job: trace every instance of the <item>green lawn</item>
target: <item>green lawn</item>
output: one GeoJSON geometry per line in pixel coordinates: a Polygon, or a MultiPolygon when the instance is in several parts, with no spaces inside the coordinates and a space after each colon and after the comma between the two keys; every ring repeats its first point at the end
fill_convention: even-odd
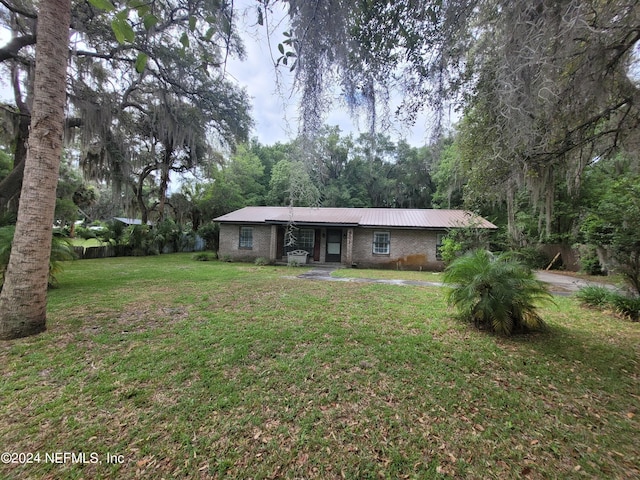
{"type": "Polygon", "coordinates": [[[40,463],[0,465],[0,478],[66,479],[123,478],[351,478],[637,478],[640,474],[640,421],[640,325],[580,307],[572,298],[556,298],[557,305],[541,310],[551,329],[548,333],[505,339],[484,334],[452,319],[440,288],[296,280],[290,268],[193,261],[188,253],[141,258],[134,257],[72,262],[59,277],[60,287],[50,292],[48,331],[36,337],[0,343],[1,443],[4,451],[40,453],[40,463]],[[50,452],[85,452],[87,463],[51,463],[50,452]]]}

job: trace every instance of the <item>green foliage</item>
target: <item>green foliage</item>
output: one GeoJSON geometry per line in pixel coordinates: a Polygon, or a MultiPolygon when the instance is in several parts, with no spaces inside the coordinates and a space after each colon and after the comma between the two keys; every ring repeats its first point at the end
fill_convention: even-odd
{"type": "Polygon", "coordinates": [[[582,304],[601,308],[610,305],[613,294],[611,290],[605,287],[590,285],[582,288],[576,293],[576,297],[582,304]]]}
{"type": "Polygon", "coordinates": [[[276,152],[283,155],[266,157],[275,160],[269,174],[266,201],[270,205],[282,205],[311,206],[320,203],[326,207],[382,207],[405,208],[432,208],[431,200],[435,187],[431,177],[431,170],[437,162],[440,151],[439,145],[415,148],[402,141],[394,142],[387,136],[380,134],[362,134],[355,139],[350,135],[342,135],[338,127],[324,126],[307,145],[300,139],[290,145],[288,152],[281,147],[276,152]]]}
{"type": "Polygon", "coordinates": [[[0,149],[0,181],[6,177],[11,171],[13,167],[13,159],[11,155],[0,149]]]}
{"type": "Polygon", "coordinates": [[[9,261],[11,246],[13,239],[15,228],[14,226],[5,226],[0,228],[0,286],[3,282],[4,278],[4,273],[9,261]]]}
{"type": "Polygon", "coordinates": [[[246,205],[263,205],[265,193],[264,166],[258,156],[254,153],[245,145],[240,145],[237,149],[225,171],[225,180],[234,185],[242,192],[242,196],[246,205]]]}
{"type": "Polygon", "coordinates": [[[198,230],[197,229],[197,234],[204,240],[206,245],[206,249],[216,251],[218,246],[219,226],[217,223],[212,222],[208,222],[200,226],[198,230]]]}
{"type": "MultiPolygon", "coordinates": [[[[135,10],[138,16],[143,19],[143,24],[146,30],[150,30],[158,21],[157,17],[150,13],[150,7],[143,2],[129,2],[123,9],[116,13],[111,21],[111,28],[118,42],[122,44],[135,42],[136,34],[129,20],[131,13],[135,10]]],[[[89,0],[90,3],[97,8],[109,12],[114,12],[116,8],[110,0],[89,0]]],[[[136,60],[136,69],[140,74],[143,70],[147,60],[147,56],[141,53],[136,60]]]]}
{"type": "Polygon", "coordinates": [[[154,233],[149,225],[135,225],[127,226],[123,223],[117,220],[113,220],[105,223],[105,229],[97,233],[96,237],[106,243],[116,246],[123,246],[130,247],[133,254],[137,256],[150,255],[155,255],[160,253],[159,244],[164,244],[166,238],[170,236],[170,230],[167,228],[156,237],[154,233]]]}
{"type": "MultiPolygon", "coordinates": [[[[287,144],[264,146],[254,141],[246,145],[240,145],[230,159],[217,165],[203,165],[203,173],[211,180],[183,186],[182,192],[171,195],[165,215],[171,213],[175,222],[180,224],[190,223],[199,231],[201,222],[249,205],[283,205],[310,206],[317,205],[343,207],[387,207],[430,208],[434,187],[430,171],[437,164],[442,148],[438,146],[415,148],[402,141],[395,143],[383,135],[363,135],[355,139],[350,135],[341,135],[338,127],[326,127],[309,149],[305,151],[300,140],[287,144]]],[[[119,203],[111,200],[112,192],[104,191],[98,196],[93,189],[79,185],[67,190],[79,199],[89,203],[87,208],[77,203],[90,217],[107,218],[117,215],[124,215],[123,211],[107,209],[119,203]]],[[[150,174],[142,189],[143,203],[149,211],[153,208],[153,197],[159,193],[151,181],[154,177],[150,174]]],[[[216,250],[215,239],[205,234],[208,244],[206,248],[216,250]]]]}
{"type": "Polygon", "coordinates": [[[469,227],[450,229],[442,242],[441,251],[442,259],[445,264],[449,264],[462,255],[470,251],[482,248],[487,248],[489,243],[489,237],[490,233],[484,229],[477,228],[473,226],[469,227]]]}
{"type": "Polygon", "coordinates": [[[8,211],[1,214],[0,215],[0,227],[11,225],[15,225],[15,224],[17,220],[17,212],[8,211]]]}
{"type": "Polygon", "coordinates": [[[605,287],[597,286],[588,286],[579,290],[576,295],[582,304],[602,309],[610,308],[620,315],[633,321],[636,322],[640,319],[640,298],[625,295],[621,293],[613,291],[605,287]]]}
{"type": "Polygon", "coordinates": [[[416,148],[412,147],[401,139],[397,143],[395,151],[396,158],[394,177],[396,184],[395,192],[396,196],[396,206],[400,208],[432,208],[432,200],[436,187],[432,177],[431,172],[440,154],[439,144],[434,146],[416,148]]]}
{"type": "Polygon", "coordinates": [[[258,266],[264,266],[269,265],[270,262],[269,259],[262,257],[257,257],[254,262],[255,265],[258,266]]]}
{"type": "Polygon", "coordinates": [[[58,224],[65,225],[73,222],[79,219],[78,205],[81,203],[85,206],[95,200],[95,192],[91,189],[83,184],[83,180],[79,171],[71,166],[70,161],[64,158],[61,162],[58,182],[56,192],[55,220],[58,224]]]}
{"type": "Polygon", "coordinates": [[[636,297],[631,297],[619,294],[617,294],[612,296],[611,303],[619,315],[625,317],[634,322],[638,322],[640,318],[640,298],[636,297]]]}
{"type": "Polygon", "coordinates": [[[99,195],[98,190],[91,185],[81,184],[76,189],[73,193],[72,198],[73,202],[79,207],[84,209],[91,206],[97,202],[99,195]]]}
{"type": "Polygon", "coordinates": [[[63,225],[72,223],[78,220],[78,208],[70,198],[57,198],[55,208],[55,217],[58,222],[63,225]]]}
{"type": "Polygon", "coordinates": [[[71,241],[68,237],[53,235],[49,268],[49,286],[52,287],[56,286],[58,282],[56,276],[57,274],[61,272],[63,266],[62,262],[73,260],[76,258],[71,241]]]}
{"type": "Polygon", "coordinates": [[[86,240],[94,238],[97,238],[98,234],[101,230],[97,230],[88,228],[84,226],[80,225],[75,228],[75,236],[86,240]]]}
{"type": "Polygon", "coordinates": [[[537,280],[531,270],[507,254],[496,256],[485,250],[476,250],[459,258],[446,268],[443,281],[451,286],[448,295],[448,302],[456,306],[463,319],[471,321],[480,328],[487,328],[500,334],[509,335],[520,332],[542,329],[545,325],[543,319],[538,315],[536,307],[537,301],[550,300],[551,296],[543,283],[537,280]]]}
{"type": "Polygon", "coordinates": [[[544,252],[538,248],[533,246],[528,246],[519,248],[511,253],[516,257],[516,258],[528,267],[532,269],[543,269],[547,267],[550,261],[550,260],[544,252]]]}
{"type": "Polygon", "coordinates": [[[227,180],[225,171],[219,171],[213,173],[211,182],[206,184],[200,188],[198,194],[195,199],[196,206],[204,218],[214,218],[240,208],[248,205],[243,196],[243,192],[237,184],[227,180]]]}
{"type": "Polygon", "coordinates": [[[274,166],[280,161],[290,156],[291,144],[287,143],[285,144],[278,142],[273,145],[263,145],[258,142],[257,139],[253,139],[250,143],[250,149],[253,154],[257,156],[264,167],[264,186],[268,187],[270,178],[271,178],[274,166]]]}
{"type": "MultiPolygon", "coordinates": [[[[220,168],[216,167],[207,172],[210,178],[209,182],[196,185],[189,194],[192,204],[192,210],[197,212],[201,218],[214,218],[245,206],[252,205],[264,205],[269,178],[265,171],[271,172],[271,152],[266,147],[262,149],[255,144],[250,147],[246,145],[239,145],[231,159],[220,168]],[[262,159],[258,154],[263,155],[262,159]]],[[[194,221],[194,227],[198,227],[194,221]]],[[[207,248],[213,248],[212,244],[207,248]]]]}
{"type": "MultiPolygon", "coordinates": [[[[116,209],[136,199],[140,210],[152,209],[164,204],[170,172],[204,171],[217,169],[222,157],[221,151],[233,151],[237,142],[245,141],[252,124],[246,92],[221,74],[227,58],[244,56],[244,49],[236,27],[236,7],[227,2],[179,0],[159,1],[129,0],[125,1],[91,0],[91,4],[74,2],[74,29],[91,50],[107,51],[105,58],[71,57],[71,76],[85,79],[71,84],[70,100],[82,122],[83,135],[77,137],[81,142],[91,138],[91,145],[83,145],[80,163],[87,178],[107,182],[113,187],[116,209]],[[123,82],[115,97],[104,93],[109,90],[107,85],[115,77],[123,82]],[[131,75],[133,68],[142,75],[131,75]],[[126,51],[124,56],[114,53],[126,51]],[[167,41],[169,32],[173,41],[167,41]]],[[[229,196],[222,193],[218,199],[242,199],[242,193],[229,196]]],[[[105,215],[89,215],[93,218],[109,218],[105,215]]],[[[123,212],[109,212],[118,215],[123,212]]]]}
{"type": "Polygon", "coordinates": [[[147,225],[131,225],[126,230],[126,244],[132,248],[133,254],[138,256],[147,255],[156,255],[159,253],[159,249],[158,249],[150,227],[147,225]]]}
{"type": "Polygon", "coordinates": [[[162,252],[166,248],[173,252],[180,251],[180,244],[182,236],[181,228],[171,219],[164,219],[153,227],[150,232],[149,232],[153,239],[153,250],[155,251],[162,252]]]}
{"type": "Polygon", "coordinates": [[[110,220],[104,224],[104,229],[96,233],[96,238],[97,238],[106,243],[117,246],[124,245],[126,244],[125,236],[126,232],[126,225],[118,220],[110,220]]]}
{"type": "MultiPolygon", "coordinates": [[[[54,234],[52,238],[51,251],[49,266],[49,277],[48,281],[49,287],[53,287],[57,285],[56,275],[62,271],[62,262],[75,259],[75,256],[72,244],[67,237],[56,235],[54,234]]],[[[15,226],[11,225],[9,226],[0,227],[0,290],[4,281],[4,275],[9,262],[11,247],[15,231],[15,226]]]]}
{"type": "Polygon", "coordinates": [[[596,247],[593,245],[578,245],[577,248],[579,255],[579,259],[581,271],[589,275],[601,275],[605,274],[598,257],[596,247]]]}
{"type": "Polygon", "coordinates": [[[111,11],[115,10],[115,8],[113,4],[108,0],[89,0],[90,3],[96,7],[107,11],[111,11]]]}
{"type": "Polygon", "coordinates": [[[266,198],[269,205],[278,206],[283,206],[289,203],[288,193],[291,174],[292,164],[289,160],[283,159],[276,163],[273,167],[269,184],[269,191],[266,198]]]}
{"type": "Polygon", "coordinates": [[[196,252],[191,258],[196,261],[210,261],[217,260],[218,256],[215,252],[196,252]]]}
{"type": "Polygon", "coordinates": [[[435,187],[435,191],[433,195],[433,203],[440,208],[459,208],[463,206],[463,186],[466,182],[465,170],[461,163],[461,159],[458,143],[452,143],[444,148],[434,168],[433,179],[435,187]]]}
{"type": "Polygon", "coordinates": [[[602,194],[600,199],[583,222],[581,230],[587,242],[607,249],[617,264],[615,268],[635,291],[640,294],[640,238],[638,234],[640,230],[640,174],[627,171],[626,175],[617,177],[602,194]]]}
{"type": "Polygon", "coordinates": [[[462,254],[464,253],[464,245],[460,242],[448,236],[443,239],[442,244],[440,248],[440,252],[441,256],[443,262],[447,265],[451,263],[462,254]]]}

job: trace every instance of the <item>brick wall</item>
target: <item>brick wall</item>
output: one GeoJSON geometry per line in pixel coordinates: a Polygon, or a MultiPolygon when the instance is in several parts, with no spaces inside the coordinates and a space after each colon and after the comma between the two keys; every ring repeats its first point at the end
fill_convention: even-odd
{"type": "Polygon", "coordinates": [[[354,229],[353,250],[352,262],[360,267],[369,267],[414,270],[441,270],[443,266],[442,262],[436,260],[436,251],[437,233],[446,233],[444,232],[417,230],[369,229],[354,229]],[[390,253],[386,255],[373,254],[372,248],[374,232],[388,232],[390,236],[390,253]]]}
{"type": "Polygon", "coordinates": [[[219,249],[218,251],[219,259],[229,255],[233,260],[246,261],[252,261],[259,257],[268,259],[270,256],[271,226],[267,225],[243,225],[253,228],[253,249],[239,249],[239,245],[240,225],[220,224],[219,249]]]}
{"type": "MultiPolygon", "coordinates": [[[[343,230],[344,237],[342,243],[342,262],[349,266],[353,265],[363,268],[369,267],[408,270],[439,270],[443,269],[443,263],[436,259],[436,251],[437,233],[446,233],[435,231],[413,230],[373,229],[353,228],[352,255],[350,264],[347,254],[347,247],[350,240],[347,229],[343,230]],[[386,255],[373,254],[373,240],[374,232],[388,232],[390,236],[390,253],[386,255]]],[[[250,225],[253,229],[253,249],[239,249],[239,243],[240,225],[220,224],[219,253],[220,259],[229,256],[234,260],[245,261],[252,261],[259,257],[270,258],[272,227],[263,225],[250,225]]],[[[326,254],[326,229],[322,230],[320,262],[324,262],[326,254]]]]}

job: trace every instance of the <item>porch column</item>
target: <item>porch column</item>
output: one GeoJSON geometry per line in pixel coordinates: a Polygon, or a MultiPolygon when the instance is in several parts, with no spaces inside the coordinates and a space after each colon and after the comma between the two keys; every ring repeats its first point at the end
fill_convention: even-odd
{"type": "Polygon", "coordinates": [[[272,225],[271,228],[270,242],[269,255],[269,260],[271,261],[275,261],[276,259],[277,247],[277,225],[272,225]]]}
{"type": "Polygon", "coordinates": [[[346,248],[345,263],[350,267],[353,263],[353,259],[352,255],[353,249],[353,238],[354,232],[353,228],[348,228],[347,231],[346,248]]]}

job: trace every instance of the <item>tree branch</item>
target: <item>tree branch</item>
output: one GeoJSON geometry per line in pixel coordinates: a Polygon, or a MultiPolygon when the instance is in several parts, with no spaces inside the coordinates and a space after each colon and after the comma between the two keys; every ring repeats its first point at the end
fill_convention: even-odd
{"type": "Polygon", "coordinates": [[[133,64],[137,60],[124,57],[116,57],[114,56],[116,52],[125,50],[122,48],[115,48],[109,53],[104,54],[82,50],[77,50],[73,52],[77,56],[105,59],[106,60],[123,61],[128,62],[133,64]]]}
{"type": "Polygon", "coordinates": [[[36,44],[36,34],[27,35],[13,38],[10,42],[0,49],[0,63],[9,59],[18,59],[18,52],[23,48],[27,46],[36,44]]]}
{"type": "Polygon", "coordinates": [[[12,12],[29,18],[36,19],[37,19],[37,14],[34,12],[19,8],[12,4],[11,4],[5,0],[0,0],[0,4],[4,5],[8,10],[12,12]]]}
{"type": "Polygon", "coordinates": [[[15,107],[8,105],[4,104],[0,104],[0,110],[3,110],[7,112],[12,115],[17,115],[26,117],[30,117],[30,114],[21,112],[20,111],[15,109],[15,107]]]}

